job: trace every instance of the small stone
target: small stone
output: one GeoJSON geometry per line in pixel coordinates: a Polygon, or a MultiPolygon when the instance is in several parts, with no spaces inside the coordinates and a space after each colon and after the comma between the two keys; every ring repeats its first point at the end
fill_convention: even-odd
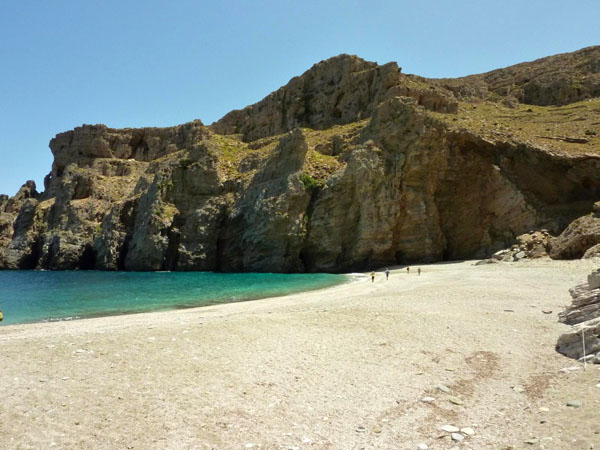
{"type": "Polygon", "coordinates": [[[382,431],[382,429],[378,427],[374,428],[373,432],[377,434],[381,433],[382,431]]]}
{"type": "Polygon", "coordinates": [[[356,432],[365,432],[366,430],[367,429],[363,426],[359,426],[356,428],[356,432]]]}
{"type": "Polygon", "coordinates": [[[253,448],[254,446],[254,444],[252,443],[246,443],[245,446],[245,448],[253,448]]]}
{"type": "Polygon", "coordinates": [[[452,390],[448,387],[444,385],[439,385],[438,388],[441,392],[448,393],[452,392],[450,391],[452,390]]]}
{"type": "Polygon", "coordinates": [[[569,407],[578,408],[579,408],[582,406],[582,402],[578,400],[569,400],[566,405],[569,407]]]}
{"type": "Polygon", "coordinates": [[[524,390],[523,386],[519,385],[517,385],[513,387],[513,390],[518,393],[523,393],[524,391],[524,390]]]}
{"type": "Polygon", "coordinates": [[[538,443],[539,443],[539,439],[535,438],[534,438],[523,441],[525,444],[534,445],[538,443]]]}
{"type": "Polygon", "coordinates": [[[541,407],[537,410],[540,412],[549,412],[549,408],[545,407],[541,407]]]}
{"type": "Polygon", "coordinates": [[[448,367],[444,369],[447,371],[452,372],[456,371],[456,369],[452,367],[448,367]]]}
{"type": "Polygon", "coordinates": [[[417,447],[418,450],[427,450],[430,448],[426,445],[428,444],[420,443],[417,447]]]}
{"type": "Polygon", "coordinates": [[[525,257],[525,253],[524,251],[520,251],[514,255],[515,260],[520,260],[524,258],[525,257]]]}
{"type": "Polygon", "coordinates": [[[473,436],[475,433],[473,429],[469,427],[463,427],[465,428],[461,428],[460,431],[462,433],[465,435],[469,436],[473,436]]]}
{"type": "Polygon", "coordinates": [[[424,397],[422,400],[422,402],[427,403],[433,403],[435,400],[435,398],[431,397],[424,397]]]}
{"type": "Polygon", "coordinates": [[[596,388],[600,388],[600,384],[599,382],[596,386],[596,388]]]}
{"type": "Polygon", "coordinates": [[[452,433],[451,436],[452,440],[459,442],[463,441],[464,440],[464,436],[462,434],[458,433],[452,433]]]}
{"type": "Polygon", "coordinates": [[[450,396],[448,399],[449,402],[454,404],[457,405],[463,405],[464,403],[463,401],[456,397],[450,396]]]}
{"type": "Polygon", "coordinates": [[[551,310],[543,310],[541,311],[545,314],[552,314],[553,311],[551,310]]]}
{"type": "Polygon", "coordinates": [[[461,430],[457,427],[452,425],[445,425],[441,427],[441,430],[451,433],[457,432],[461,430]]]}

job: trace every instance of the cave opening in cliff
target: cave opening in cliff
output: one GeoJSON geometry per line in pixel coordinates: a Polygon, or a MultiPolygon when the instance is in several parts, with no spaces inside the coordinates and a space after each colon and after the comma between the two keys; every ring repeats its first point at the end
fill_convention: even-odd
{"type": "Polygon", "coordinates": [[[96,253],[91,245],[87,245],[84,250],[79,260],[79,270],[94,270],[96,265],[96,253]]]}

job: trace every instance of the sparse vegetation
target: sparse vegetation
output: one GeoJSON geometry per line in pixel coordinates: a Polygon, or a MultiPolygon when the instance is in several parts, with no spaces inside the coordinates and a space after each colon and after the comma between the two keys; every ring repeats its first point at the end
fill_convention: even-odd
{"type": "Polygon", "coordinates": [[[470,103],[461,103],[457,114],[427,113],[447,123],[452,128],[463,128],[493,140],[512,140],[522,142],[529,142],[540,147],[570,153],[600,153],[600,138],[592,127],[600,122],[600,99],[591,99],[563,106],[548,106],[520,105],[516,108],[512,109],[494,102],[482,101],[474,105],[470,103]],[[573,139],[581,142],[567,142],[573,139]],[[557,138],[570,138],[567,140],[555,139],[557,138]]]}
{"type": "Polygon", "coordinates": [[[304,185],[305,189],[309,192],[311,192],[319,187],[319,183],[310,175],[306,174],[302,174],[301,176],[301,180],[304,185]]]}

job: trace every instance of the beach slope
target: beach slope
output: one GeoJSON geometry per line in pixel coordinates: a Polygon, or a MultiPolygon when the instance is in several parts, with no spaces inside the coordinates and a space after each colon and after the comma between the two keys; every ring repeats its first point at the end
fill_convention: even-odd
{"type": "Polygon", "coordinates": [[[430,448],[503,449],[537,448],[586,449],[600,445],[600,367],[584,367],[554,351],[555,340],[567,326],[557,323],[557,314],[570,300],[567,289],[582,281],[594,267],[593,261],[553,261],[541,260],[473,266],[473,261],[422,266],[422,274],[395,267],[388,280],[378,271],[374,284],[368,279],[324,290],[271,299],[186,310],[0,328],[0,448],[127,449],[416,449],[420,443],[430,448]],[[458,445],[442,426],[470,427],[474,433],[458,445]],[[582,403],[580,407],[566,406],[573,399],[582,403]]]}

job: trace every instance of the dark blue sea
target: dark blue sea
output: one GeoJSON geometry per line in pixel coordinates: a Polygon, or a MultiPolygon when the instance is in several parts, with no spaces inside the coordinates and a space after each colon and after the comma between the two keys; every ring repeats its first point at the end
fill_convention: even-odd
{"type": "Polygon", "coordinates": [[[283,295],[327,287],[346,282],[350,279],[345,275],[319,274],[226,273],[196,272],[108,272],[92,271],[0,271],[0,307],[4,314],[4,320],[0,325],[72,319],[196,307],[223,303],[236,302],[283,295]]]}

